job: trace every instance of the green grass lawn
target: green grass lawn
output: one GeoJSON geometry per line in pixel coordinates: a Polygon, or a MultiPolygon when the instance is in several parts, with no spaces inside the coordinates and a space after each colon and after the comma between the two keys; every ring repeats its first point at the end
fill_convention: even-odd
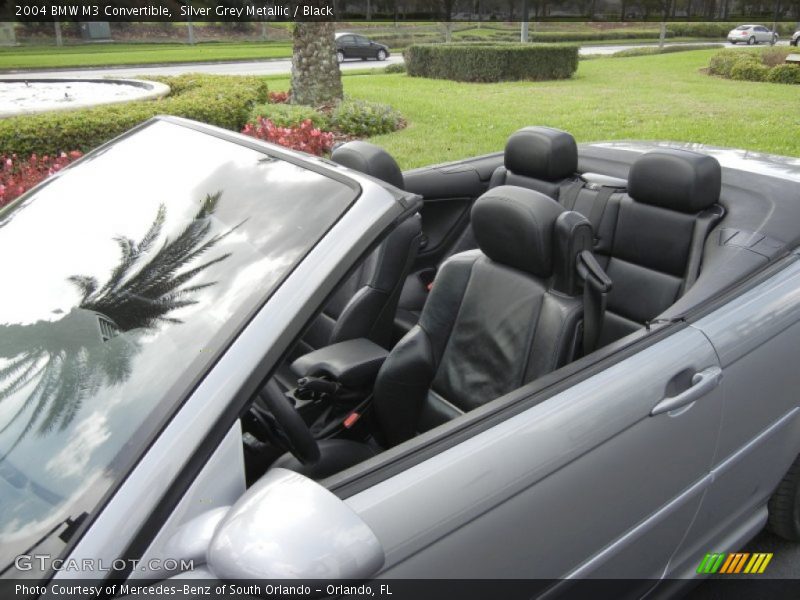
{"type": "Polygon", "coordinates": [[[279,58],[291,57],[291,45],[284,42],[267,42],[261,43],[251,42],[249,43],[209,43],[192,46],[179,44],[105,44],[64,46],[60,48],[52,46],[39,46],[8,48],[0,49],[0,70],[13,69],[104,66],[181,62],[193,62],[279,58]]]}
{"type": "MultiPolygon", "coordinates": [[[[370,139],[390,151],[405,169],[501,150],[509,134],[522,126],[540,124],[564,129],[574,134],[579,142],[622,139],[686,141],[747,149],[800,157],[800,91],[798,86],[725,80],[700,73],[715,50],[700,51],[629,58],[603,58],[581,62],[574,79],[561,81],[473,84],[381,74],[343,77],[346,95],[388,103],[401,111],[410,123],[404,130],[370,139]]],[[[269,89],[288,89],[287,78],[273,78],[269,89]]]]}

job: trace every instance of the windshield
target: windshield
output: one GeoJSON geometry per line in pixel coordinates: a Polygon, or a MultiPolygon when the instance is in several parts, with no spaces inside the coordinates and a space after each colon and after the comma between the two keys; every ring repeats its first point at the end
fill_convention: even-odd
{"type": "Polygon", "coordinates": [[[70,524],[91,512],[152,435],[258,307],[349,206],[357,194],[357,189],[286,161],[173,122],[155,121],[68,169],[38,191],[0,213],[0,276],[4,290],[0,311],[0,570],[5,570],[18,554],[31,551],[59,554],[70,535],[70,524]]]}
{"type": "Polygon", "coordinates": [[[752,26],[747,25],[743,25],[738,27],[734,30],[747,30],[751,29],[752,26]]]}

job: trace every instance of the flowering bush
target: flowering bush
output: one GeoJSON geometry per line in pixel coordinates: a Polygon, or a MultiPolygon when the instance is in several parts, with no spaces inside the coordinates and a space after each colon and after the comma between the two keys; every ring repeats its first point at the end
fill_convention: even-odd
{"type": "Polygon", "coordinates": [[[46,156],[38,157],[35,153],[26,160],[19,159],[15,153],[10,156],[0,154],[0,206],[7,204],[34,186],[81,156],[81,152],[73,151],[69,153],[62,153],[57,156],[46,156]]]}
{"type": "Polygon", "coordinates": [[[315,127],[310,119],[305,119],[298,126],[284,127],[276,125],[269,119],[258,117],[256,124],[248,123],[242,131],[244,134],[293,149],[303,151],[311,154],[320,155],[329,152],[334,142],[334,135],[329,132],[325,132],[315,127]]]}
{"type": "Polygon", "coordinates": [[[273,92],[268,92],[268,102],[275,104],[284,104],[288,102],[289,96],[289,92],[281,91],[277,91],[273,92]]]}

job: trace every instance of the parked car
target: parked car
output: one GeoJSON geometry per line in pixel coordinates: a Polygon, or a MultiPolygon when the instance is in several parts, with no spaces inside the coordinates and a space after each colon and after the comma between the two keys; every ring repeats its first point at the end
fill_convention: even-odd
{"type": "Polygon", "coordinates": [[[386,60],[390,55],[388,46],[373,41],[362,35],[344,32],[335,34],[335,39],[337,54],[337,58],[340,63],[349,58],[358,58],[365,60],[372,58],[381,61],[386,60]]]}
{"type": "Polygon", "coordinates": [[[796,30],[798,31],[795,31],[790,40],[790,45],[797,46],[798,46],[798,42],[800,39],[800,30],[796,30]]]}
{"type": "Polygon", "coordinates": [[[575,578],[629,579],[637,596],[696,575],[706,554],[738,550],[765,525],[786,538],[799,540],[800,371],[796,363],[800,336],[800,160],[680,143],[626,142],[577,144],[568,133],[545,127],[527,127],[511,135],[503,151],[402,173],[390,156],[372,144],[350,141],[324,160],[189,120],[163,117],[148,121],[65,168],[0,211],[0,275],[6,290],[0,308],[0,566],[5,577],[65,581],[78,575],[30,556],[43,554],[83,568],[79,577],[136,581],[181,578],[226,580],[460,578],[526,580],[557,592],[575,578]]]}
{"type": "Polygon", "coordinates": [[[768,43],[772,45],[776,44],[779,38],[778,34],[761,25],[741,25],[732,30],[728,34],[728,41],[733,44],[744,43],[751,45],[762,43],[768,43]]]}

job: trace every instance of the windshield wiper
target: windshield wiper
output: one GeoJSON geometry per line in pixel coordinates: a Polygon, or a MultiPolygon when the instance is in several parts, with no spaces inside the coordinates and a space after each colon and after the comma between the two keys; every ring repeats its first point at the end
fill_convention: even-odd
{"type": "MultiPolygon", "coordinates": [[[[18,555],[28,555],[36,548],[48,539],[61,527],[66,524],[67,526],[58,536],[61,541],[67,543],[72,537],[89,514],[84,511],[75,518],[69,517],[61,521],[41,537],[32,545],[18,555]]],[[[15,565],[15,562],[11,562],[0,571],[0,578],[15,565]]]]}

